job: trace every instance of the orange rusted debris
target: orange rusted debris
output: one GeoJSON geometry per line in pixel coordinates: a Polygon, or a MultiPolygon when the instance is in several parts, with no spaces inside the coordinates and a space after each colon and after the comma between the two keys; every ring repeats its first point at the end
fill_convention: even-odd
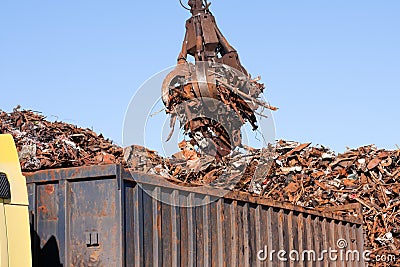
{"type": "Polygon", "coordinates": [[[178,144],[178,146],[181,150],[184,157],[186,161],[194,160],[198,160],[199,158],[199,157],[193,145],[192,145],[188,142],[185,139],[178,144]]]}
{"type": "Polygon", "coordinates": [[[81,128],[70,124],[57,121],[53,122],[48,121],[45,116],[33,111],[16,108],[11,113],[7,113],[0,110],[0,133],[8,133],[14,136],[19,154],[22,170],[26,172],[52,168],[73,167],[88,165],[93,165],[115,163],[122,163],[123,149],[116,145],[110,140],[105,138],[89,129],[81,128]]]}

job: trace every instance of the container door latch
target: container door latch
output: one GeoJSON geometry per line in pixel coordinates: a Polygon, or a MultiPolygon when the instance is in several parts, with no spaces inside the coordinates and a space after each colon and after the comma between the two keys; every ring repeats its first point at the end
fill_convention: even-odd
{"type": "Polygon", "coordinates": [[[85,235],[86,243],[87,247],[95,247],[99,246],[99,238],[98,232],[86,232],[85,235]]]}

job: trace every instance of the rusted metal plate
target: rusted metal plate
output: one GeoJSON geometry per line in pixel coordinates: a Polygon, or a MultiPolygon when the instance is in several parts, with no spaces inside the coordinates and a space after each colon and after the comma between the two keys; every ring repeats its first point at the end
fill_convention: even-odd
{"type": "Polygon", "coordinates": [[[223,242],[225,243],[224,248],[225,248],[224,253],[226,257],[225,262],[226,262],[226,266],[235,266],[233,265],[236,261],[236,258],[231,255],[236,255],[234,251],[236,247],[234,242],[236,237],[232,227],[233,220],[232,217],[233,201],[229,200],[224,200],[223,203],[224,215],[223,213],[224,223],[224,227],[225,231],[224,240],[223,242]],[[228,241],[230,242],[225,242],[228,241]]]}
{"type": "Polygon", "coordinates": [[[196,50],[196,36],[195,25],[192,18],[191,18],[186,21],[186,34],[185,39],[187,52],[185,53],[195,54],[196,50]]]}
{"type": "MultiPolygon", "coordinates": [[[[66,242],[68,254],[68,262],[73,266],[87,266],[91,264],[101,266],[117,266],[122,264],[122,259],[118,256],[122,250],[120,239],[121,227],[116,221],[120,219],[117,213],[118,191],[109,189],[113,187],[115,181],[107,179],[108,180],[95,180],[83,181],[68,184],[66,211],[66,242]],[[91,241],[88,245],[88,235],[91,241]]],[[[142,217],[141,213],[142,209],[138,207],[140,190],[135,190],[137,195],[134,196],[134,217],[142,217]]],[[[134,232],[140,236],[140,230],[134,229],[134,232]]],[[[138,249],[143,246],[137,246],[138,249]]]]}
{"type": "Polygon", "coordinates": [[[204,41],[208,49],[206,50],[216,52],[214,51],[219,42],[218,37],[215,30],[215,24],[214,17],[207,14],[203,14],[202,16],[201,14],[201,24],[204,41]]]}
{"type": "MultiPolygon", "coordinates": [[[[161,222],[162,230],[161,228],[162,237],[161,242],[162,240],[162,258],[163,266],[172,266],[172,224],[171,209],[172,209],[171,205],[165,204],[166,203],[161,203],[162,223],[161,222]]],[[[163,199],[170,197],[172,192],[170,190],[166,190],[160,193],[163,195],[163,199]]]]}
{"type": "MultiPolygon", "coordinates": [[[[133,242],[131,243],[127,243],[127,244],[125,248],[125,260],[126,262],[130,262],[131,264],[126,266],[134,266],[134,255],[135,250],[134,247],[133,242]]],[[[125,218],[124,222],[126,231],[125,240],[134,240],[134,220],[126,220],[125,218]]],[[[128,195],[133,196],[135,188],[133,182],[125,187],[125,195],[128,195]]],[[[132,197],[126,199],[125,205],[131,207],[135,204],[134,203],[133,197],[132,197]]],[[[133,214],[134,210],[130,209],[125,211],[126,216],[132,218],[133,218],[133,214]]]]}

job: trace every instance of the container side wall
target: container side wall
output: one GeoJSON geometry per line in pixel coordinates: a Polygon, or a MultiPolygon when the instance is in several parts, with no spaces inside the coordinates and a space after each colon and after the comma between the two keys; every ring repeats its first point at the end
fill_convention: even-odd
{"type": "MultiPolygon", "coordinates": [[[[126,195],[126,244],[127,266],[333,266],[326,254],[322,254],[323,250],[337,249],[336,241],[341,238],[351,243],[351,248],[362,242],[357,234],[360,230],[360,225],[329,219],[323,217],[291,210],[222,198],[210,203],[211,196],[187,191],[180,191],[159,186],[128,184],[125,189],[126,195]],[[280,250],[286,251],[284,255],[277,255],[280,250]],[[282,261],[279,257],[287,259],[282,261]],[[259,250],[264,250],[260,255],[259,250]]],[[[360,262],[348,261],[337,261],[337,266],[364,266],[360,262]]]]}
{"type": "Polygon", "coordinates": [[[29,201],[31,216],[33,261],[35,266],[268,266],[364,266],[363,262],[331,261],[325,258],[320,262],[318,258],[322,251],[330,248],[337,249],[337,241],[341,238],[346,240],[350,249],[362,250],[364,245],[363,238],[362,225],[336,215],[326,216],[315,211],[309,212],[302,208],[294,208],[284,203],[274,203],[247,195],[231,192],[228,196],[216,199],[211,191],[194,188],[183,190],[175,185],[168,185],[161,177],[147,176],[140,177],[147,182],[139,184],[124,172],[121,181],[115,166],[95,166],[82,168],[48,171],[30,175],[28,185],[29,201]],[[299,252],[298,258],[291,261],[283,262],[277,257],[280,250],[286,251],[286,258],[298,256],[290,253],[293,249],[299,252]],[[310,259],[313,255],[305,254],[306,260],[302,260],[304,250],[314,250],[316,260],[310,259]]]}

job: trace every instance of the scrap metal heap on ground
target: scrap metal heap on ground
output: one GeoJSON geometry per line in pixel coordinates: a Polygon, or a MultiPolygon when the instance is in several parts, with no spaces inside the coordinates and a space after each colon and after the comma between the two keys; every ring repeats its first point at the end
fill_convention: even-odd
{"type": "Polygon", "coordinates": [[[399,254],[400,246],[400,150],[383,150],[371,145],[349,150],[341,154],[337,154],[322,146],[313,146],[309,143],[303,144],[281,140],[277,142],[275,148],[267,158],[258,149],[244,154],[232,154],[230,164],[212,159],[195,172],[186,167],[186,159],[183,152],[172,158],[163,158],[155,152],[140,146],[132,146],[124,150],[110,141],[88,129],[84,129],[62,122],[50,122],[42,115],[29,111],[21,111],[16,109],[10,113],[0,111],[0,133],[11,133],[16,142],[23,171],[28,172],[43,169],[113,163],[122,164],[137,171],[159,175],[160,179],[166,179],[174,183],[187,184],[192,186],[209,184],[216,180],[221,183],[213,185],[233,190],[241,190],[261,197],[290,203],[312,209],[335,212],[342,215],[357,216],[360,212],[353,204],[362,203],[366,234],[366,248],[371,249],[376,253],[384,253],[399,254]],[[253,173],[257,164],[268,164],[269,171],[252,182],[253,173]],[[220,174],[228,174],[221,179],[220,174]],[[123,152],[128,162],[125,162],[123,152]],[[233,179],[237,183],[230,183],[233,179]]]}
{"type": "Polygon", "coordinates": [[[7,113],[0,110],[0,133],[8,133],[13,135],[18,150],[22,171],[34,171],[43,169],[73,167],[87,165],[118,163],[122,162],[123,149],[113,143],[109,140],[89,129],[83,129],[73,125],[57,121],[53,122],[48,121],[45,116],[28,110],[21,111],[17,107],[13,112],[7,113]]]}

